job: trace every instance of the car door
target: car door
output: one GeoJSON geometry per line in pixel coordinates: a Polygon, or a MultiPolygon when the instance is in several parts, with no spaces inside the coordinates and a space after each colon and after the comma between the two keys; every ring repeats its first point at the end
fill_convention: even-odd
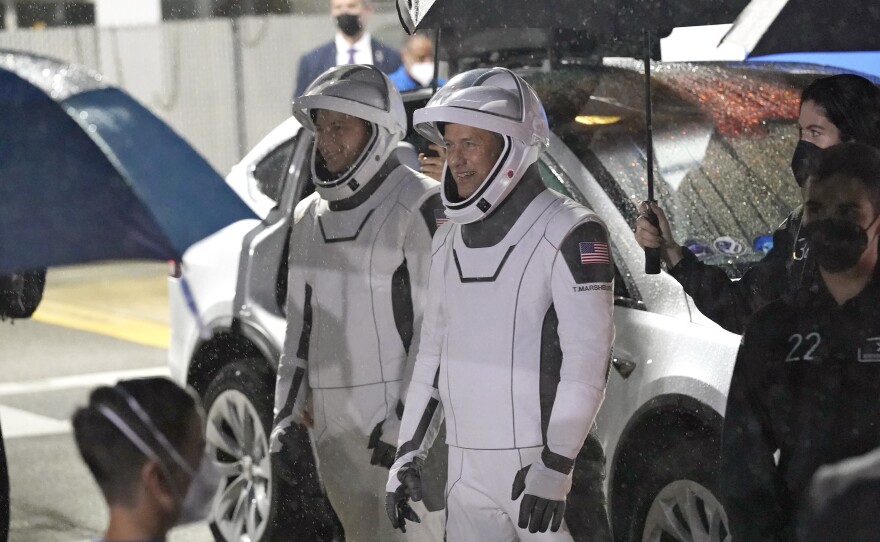
{"type": "Polygon", "coordinates": [[[312,142],[311,133],[300,129],[296,134],[282,142],[254,167],[254,175],[263,194],[272,198],[276,203],[259,226],[244,238],[234,305],[236,323],[240,332],[257,343],[264,352],[271,353],[273,365],[277,365],[283,344],[286,325],[287,268],[292,214],[296,204],[314,190],[310,177],[308,164],[312,142]],[[270,177],[261,179],[261,173],[270,177]],[[278,167],[279,162],[284,163],[283,167],[278,167]]]}

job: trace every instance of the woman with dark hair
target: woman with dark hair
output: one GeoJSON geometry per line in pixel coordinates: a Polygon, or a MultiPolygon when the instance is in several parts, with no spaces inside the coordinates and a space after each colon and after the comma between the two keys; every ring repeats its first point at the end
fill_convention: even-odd
{"type": "Polygon", "coordinates": [[[202,459],[205,445],[203,415],[197,398],[165,377],[121,381],[113,387],[99,387],[91,393],[88,404],[73,415],[73,428],[77,447],[105,497],[110,510],[110,519],[102,542],[146,541],[164,542],[166,534],[174,525],[205,518],[218,478],[210,460],[202,459]]]}
{"type": "MultiPolygon", "coordinates": [[[[782,295],[814,280],[815,267],[810,261],[807,240],[800,230],[803,211],[801,205],[791,213],[773,235],[773,248],[764,258],[746,271],[739,281],[731,280],[722,268],[703,263],[686,247],[679,245],[673,238],[670,225],[661,207],[653,203],[649,206],[658,219],[659,227],[648,222],[648,202],[643,202],[640,207],[641,213],[636,223],[635,239],[642,248],[658,248],[668,271],[694,300],[699,311],[730,332],[742,333],[749,318],[755,311],[782,295]]],[[[811,162],[822,149],[844,142],[854,141],[880,148],[880,89],[865,78],[850,73],[816,79],[802,92],[798,123],[800,138],[792,159],[792,171],[796,182],[803,189],[811,162]]]]}

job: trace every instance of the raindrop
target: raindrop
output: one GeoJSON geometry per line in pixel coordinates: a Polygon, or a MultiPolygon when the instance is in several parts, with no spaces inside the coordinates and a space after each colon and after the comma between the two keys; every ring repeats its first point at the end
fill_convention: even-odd
{"type": "Polygon", "coordinates": [[[93,124],[89,124],[88,127],[88,131],[91,133],[95,133],[97,130],[96,125],[93,124]]]}
{"type": "Polygon", "coordinates": [[[81,111],[79,114],[79,118],[82,120],[86,120],[88,117],[88,112],[84,111],[81,111]]]}

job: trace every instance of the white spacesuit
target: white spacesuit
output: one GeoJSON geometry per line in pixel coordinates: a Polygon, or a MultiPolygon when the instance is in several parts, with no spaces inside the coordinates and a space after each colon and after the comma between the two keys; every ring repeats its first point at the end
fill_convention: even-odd
{"type": "Polygon", "coordinates": [[[469,126],[502,135],[503,146],[493,169],[471,196],[460,198],[447,158],[441,195],[450,221],[439,228],[433,242],[429,289],[418,356],[406,400],[396,460],[389,475],[386,506],[393,525],[399,526],[413,517],[408,501],[417,499],[421,490],[419,469],[444,414],[449,455],[446,535],[449,542],[507,542],[519,540],[573,540],[562,520],[574,463],[603,399],[613,336],[613,268],[607,231],[596,215],[578,204],[544,187],[535,163],[542,147],[548,143],[549,131],[542,106],[531,88],[511,71],[497,68],[467,72],[449,81],[414,118],[416,129],[433,141],[442,143],[451,123],[469,126]]]}
{"type": "MultiPolygon", "coordinates": [[[[320,76],[294,104],[294,115],[307,127],[315,131],[316,110],[334,111],[365,120],[370,128],[366,146],[349,168],[334,176],[328,172],[318,142],[312,156],[312,172],[317,192],[304,199],[295,209],[290,248],[287,333],[276,386],[275,424],[271,436],[272,451],[284,460],[285,433],[292,423],[304,423],[311,416],[319,472],[329,498],[350,542],[388,541],[401,537],[385,521],[383,490],[398,434],[403,384],[416,353],[430,254],[431,237],[436,227],[435,209],[441,208],[437,182],[399,164],[393,152],[407,129],[402,99],[383,73],[369,65],[337,67],[320,76]]],[[[419,540],[442,540],[442,519],[438,516],[432,530],[427,526],[415,528],[419,540]]]]}

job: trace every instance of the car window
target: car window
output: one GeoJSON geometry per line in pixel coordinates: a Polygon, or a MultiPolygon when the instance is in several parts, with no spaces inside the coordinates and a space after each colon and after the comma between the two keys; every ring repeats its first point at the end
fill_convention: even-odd
{"type": "Polygon", "coordinates": [[[286,176],[285,171],[290,161],[291,155],[295,147],[297,137],[293,137],[275,148],[256,164],[253,170],[254,181],[252,187],[277,203],[279,201],[283,185],[283,181],[286,176]]]}
{"type": "MultiPolygon", "coordinates": [[[[800,90],[812,80],[812,75],[757,71],[746,68],[719,70],[673,66],[657,68],[652,87],[653,101],[655,196],[669,217],[676,240],[690,247],[705,262],[726,265],[734,276],[739,268],[761,258],[772,245],[770,234],[800,202],[800,195],[789,168],[790,158],[798,138],[796,123],[800,90]]],[[[643,73],[632,69],[607,66],[580,72],[538,75],[531,78],[546,108],[552,129],[591,171],[630,224],[635,222],[638,201],[646,199],[646,157],[643,73]]]]}
{"type": "Polygon", "coordinates": [[[543,184],[549,188],[577,201],[578,199],[572,193],[563,183],[561,179],[561,175],[559,176],[552,171],[544,159],[540,159],[538,162],[539,171],[543,184]]]}

